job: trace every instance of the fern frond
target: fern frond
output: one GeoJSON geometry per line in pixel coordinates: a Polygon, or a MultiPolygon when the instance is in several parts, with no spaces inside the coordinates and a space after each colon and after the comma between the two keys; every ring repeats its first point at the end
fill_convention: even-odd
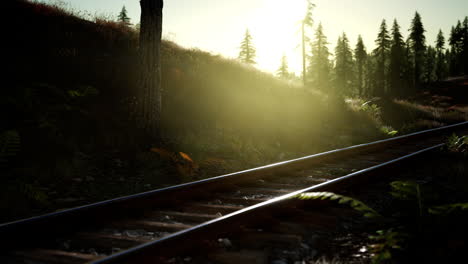
{"type": "Polygon", "coordinates": [[[38,202],[42,204],[48,204],[48,198],[47,194],[40,189],[40,188],[35,185],[29,184],[25,184],[21,186],[21,190],[22,192],[25,196],[33,201],[38,202]]]}
{"type": "Polygon", "coordinates": [[[429,213],[436,215],[447,215],[455,211],[460,210],[468,210],[468,203],[456,203],[452,204],[444,205],[440,206],[436,206],[428,209],[429,213]]]}
{"type": "Polygon", "coordinates": [[[14,130],[9,130],[11,131],[6,131],[0,134],[0,167],[1,167],[5,166],[9,158],[16,156],[19,153],[21,144],[21,140],[20,136],[18,132],[14,130]]]}
{"type": "Polygon", "coordinates": [[[340,204],[346,204],[355,210],[361,213],[366,217],[370,218],[383,217],[377,212],[368,206],[364,203],[354,198],[341,195],[329,192],[311,192],[309,193],[298,194],[297,198],[303,200],[327,200],[336,201],[340,204]]]}

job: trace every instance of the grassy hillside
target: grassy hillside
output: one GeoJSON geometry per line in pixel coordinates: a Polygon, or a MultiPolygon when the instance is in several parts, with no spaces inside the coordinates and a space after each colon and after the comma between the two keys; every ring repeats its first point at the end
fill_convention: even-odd
{"type": "Polygon", "coordinates": [[[251,167],[366,141],[385,136],[388,131],[380,132],[374,109],[354,109],[347,104],[338,102],[317,91],[304,89],[279,80],[270,75],[228,59],[197,50],[184,49],[168,41],[163,41],[163,120],[162,129],[165,140],[165,146],[154,146],[154,150],[138,149],[128,107],[132,91],[138,84],[137,75],[138,34],[133,29],[99,18],[92,21],[75,16],[68,11],[42,4],[19,0],[4,2],[8,37],[5,63],[8,67],[0,101],[0,142],[2,146],[0,169],[5,188],[1,195],[1,206],[10,208],[9,201],[15,200],[15,206],[3,220],[21,217],[140,191],[251,167]],[[7,153],[4,146],[17,146],[7,153]]]}

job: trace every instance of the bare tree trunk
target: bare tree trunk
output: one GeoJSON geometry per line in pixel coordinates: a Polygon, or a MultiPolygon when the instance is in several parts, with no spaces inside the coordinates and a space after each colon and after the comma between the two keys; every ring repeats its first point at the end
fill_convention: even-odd
{"type": "Polygon", "coordinates": [[[162,29],[162,20],[163,0],[140,0],[141,11],[140,45],[139,47],[141,72],[140,77],[139,90],[137,96],[136,120],[139,128],[143,130],[144,136],[152,141],[160,139],[161,107],[162,100],[161,97],[162,92],[161,85],[161,73],[160,52],[162,29]]]}

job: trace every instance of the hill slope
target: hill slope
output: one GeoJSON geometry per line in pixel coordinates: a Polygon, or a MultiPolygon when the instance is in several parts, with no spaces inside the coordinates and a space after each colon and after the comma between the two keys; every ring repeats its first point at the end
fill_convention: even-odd
{"type": "Polygon", "coordinates": [[[159,186],[232,171],[300,156],[382,137],[373,120],[366,112],[350,110],[346,104],[332,101],[322,94],[294,86],[238,62],[197,50],[186,50],[166,40],[163,44],[163,132],[167,145],[153,151],[138,149],[128,105],[137,83],[138,32],[111,21],[97,20],[92,22],[72,15],[60,9],[41,4],[17,0],[4,3],[6,14],[3,18],[8,25],[6,54],[7,76],[0,100],[1,119],[0,132],[2,142],[8,142],[11,134],[21,141],[19,150],[8,157],[1,174],[6,186],[1,198],[2,206],[10,207],[8,201],[14,198],[17,202],[7,218],[31,215],[36,213],[141,191],[159,186]],[[186,158],[178,152],[185,152],[190,158],[186,158]]]}

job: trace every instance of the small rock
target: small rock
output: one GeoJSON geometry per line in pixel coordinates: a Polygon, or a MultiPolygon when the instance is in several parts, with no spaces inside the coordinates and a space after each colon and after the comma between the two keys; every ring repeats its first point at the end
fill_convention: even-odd
{"type": "Polygon", "coordinates": [[[125,231],[124,232],[124,233],[126,236],[134,238],[140,236],[139,232],[138,232],[134,230],[127,230],[125,231]]]}
{"type": "Polygon", "coordinates": [[[69,250],[70,248],[71,241],[69,240],[67,240],[62,243],[62,247],[66,250],[69,250]]]}
{"type": "Polygon", "coordinates": [[[272,262],[270,263],[273,264],[288,264],[286,260],[280,259],[282,260],[275,260],[272,262]]]}
{"type": "Polygon", "coordinates": [[[86,179],[86,181],[91,182],[95,181],[94,177],[90,176],[87,176],[86,179]]]}
{"type": "Polygon", "coordinates": [[[232,247],[232,243],[229,239],[225,238],[221,238],[217,240],[219,241],[218,242],[222,244],[225,247],[232,247]]]}
{"type": "Polygon", "coordinates": [[[91,248],[87,250],[87,253],[97,256],[98,256],[98,255],[97,251],[93,248],[91,248]]]}
{"type": "Polygon", "coordinates": [[[73,178],[72,180],[76,182],[81,182],[84,180],[81,178],[73,178]]]}
{"type": "Polygon", "coordinates": [[[187,257],[183,259],[185,262],[189,262],[193,259],[191,257],[187,257]]]}
{"type": "Polygon", "coordinates": [[[302,248],[306,250],[309,250],[310,249],[309,245],[305,244],[306,243],[302,243],[300,244],[301,248],[302,248]]]}

